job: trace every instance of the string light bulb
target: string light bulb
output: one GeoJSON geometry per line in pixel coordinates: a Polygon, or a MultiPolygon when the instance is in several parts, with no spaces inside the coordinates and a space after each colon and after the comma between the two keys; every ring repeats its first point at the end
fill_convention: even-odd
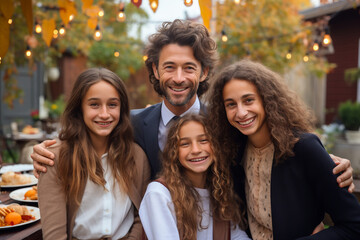
{"type": "Polygon", "coordinates": [[[187,8],[188,7],[192,6],[193,2],[193,0],[184,0],[184,4],[187,8]]]}
{"type": "Polygon", "coordinates": [[[329,46],[327,45],[331,44],[332,40],[330,34],[329,29],[327,26],[325,29],[325,32],[322,43],[323,43],[324,46],[329,46]]]}
{"type": "Polygon", "coordinates": [[[58,32],[59,32],[60,36],[64,36],[66,32],[64,25],[62,25],[58,32]]]}
{"type": "Polygon", "coordinates": [[[234,0],[234,3],[238,5],[239,3],[240,5],[241,0],[234,0]]]}
{"type": "Polygon", "coordinates": [[[94,38],[94,40],[99,41],[102,39],[102,33],[101,33],[99,25],[97,25],[95,29],[94,38]]]}
{"type": "Polygon", "coordinates": [[[319,43],[316,41],[315,41],[312,48],[314,50],[312,51],[316,51],[315,52],[319,50],[319,43]]]}
{"type": "Polygon", "coordinates": [[[74,14],[71,14],[69,17],[69,22],[73,21],[74,17],[74,14]]]}
{"type": "Polygon", "coordinates": [[[126,16],[124,10],[125,10],[124,7],[122,8],[120,8],[118,13],[117,14],[116,19],[118,20],[116,21],[123,22],[126,20],[126,16]]]}
{"type": "Polygon", "coordinates": [[[114,51],[114,55],[116,58],[119,57],[120,53],[116,50],[114,51]]]}
{"type": "Polygon", "coordinates": [[[8,23],[10,26],[13,22],[13,21],[10,17],[10,19],[8,19],[8,23]]]}
{"type": "Polygon", "coordinates": [[[148,56],[146,55],[143,56],[143,61],[145,62],[148,58],[148,56]]]}
{"type": "Polygon", "coordinates": [[[290,49],[286,55],[286,59],[290,60],[292,58],[292,54],[290,49]]]}
{"type": "Polygon", "coordinates": [[[305,62],[308,62],[309,60],[309,58],[308,53],[306,53],[303,58],[304,63],[305,62]]]}
{"type": "Polygon", "coordinates": [[[104,15],[104,10],[102,9],[100,9],[98,13],[98,15],[101,19],[104,15]]]}
{"type": "Polygon", "coordinates": [[[2,62],[2,58],[0,56],[0,65],[2,62]]]}
{"type": "Polygon", "coordinates": [[[35,24],[35,31],[38,35],[39,34],[42,32],[42,28],[38,21],[36,19],[35,24]]]}
{"type": "Polygon", "coordinates": [[[54,29],[53,32],[53,38],[56,39],[58,38],[59,31],[56,29],[54,29]]]}
{"type": "Polygon", "coordinates": [[[25,55],[26,58],[30,59],[32,55],[32,53],[30,48],[27,44],[25,55]]]}
{"type": "Polygon", "coordinates": [[[227,42],[228,40],[228,38],[224,30],[222,30],[221,33],[221,38],[223,42],[227,42]]]}

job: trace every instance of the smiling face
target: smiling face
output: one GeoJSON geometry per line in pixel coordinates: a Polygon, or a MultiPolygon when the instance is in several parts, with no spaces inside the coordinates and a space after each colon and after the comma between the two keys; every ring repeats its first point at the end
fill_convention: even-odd
{"type": "Polygon", "coordinates": [[[82,100],[82,107],[83,119],[87,127],[90,131],[90,134],[92,142],[101,142],[106,143],[108,138],[110,134],[117,125],[119,121],[120,117],[120,99],[119,95],[117,91],[110,83],[103,81],[99,81],[91,86],[86,93],[82,100]]]}
{"type": "Polygon", "coordinates": [[[181,127],[179,134],[179,160],[182,166],[186,169],[185,172],[189,178],[196,187],[204,187],[205,183],[206,176],[206,172],[211,164],[213,163],[213,153],[211,145],[208,137],[202,124],[198,122],[194,121],[190,121],[185,123],[181,127]]]}
{"type": "Polygon", "coordinates": [[[181,46],[177,44],[168,44],[161,49],[158,66],[153,65],[153,69],[155,76],[160,82],[160,87],[164,94],[164,101],[167,107],[175,114],[179,115],[191,107],[196,98],[196,93],[200,82],[204,81],[207,75],[207,69],[202,72],[201,63],[195,59],[192,48],[189,46],[181,46]]]}
{"type": "Polygon", "coordinates": [[[225,85],[223,91],[223,97],[227,118],[230,124],[239,130],[242,134],[247,135],[254,146],[258,147],[262,147],[270,140],[270,136],[266,121],[266,115],[261,98],[255,85],[248,81],[237,79],[232,79],[227,83],[225,85]]]}

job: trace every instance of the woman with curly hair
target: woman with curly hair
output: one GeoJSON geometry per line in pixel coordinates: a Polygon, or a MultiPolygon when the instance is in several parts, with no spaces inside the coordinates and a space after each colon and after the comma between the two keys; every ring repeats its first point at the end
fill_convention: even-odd
{"type": "Polygon", "coordinates": [[[248,220],[252,238],[256,240],[274,239],[360,239],[360,206],[356,198],[345,189],[338,186],[333,170],[335,165],[325,150],[317,136],[312,134],[314,118],[310,110],[299,99],[294,92],[290,91],[279,75],[260,64],[247,60],[243,60],[223,69],[215,80],[209,97],[210,101],[210,114],[215,135],[223,144],[227,158],[238,160],[232,168],[236,186],[239,191],[245,189],[247,208],[248,220]],[[333,220],[334,225],[311,236],[315,227],[323,220],[325,212],[329,214],[333,220]],[[236,159],[237,153],[245,151],[242,159],[236,159]],[[246,172],[244,177],[242,171],[246,172]]]}
{"type": "Polygon", "coordinates": [[[55,156],[55,166],[47,169],[47,173],[41,173],[38,184],[39,204],[41,217],[43,239],[142,239],[142,226],[137,212],[150,177],[150,168],[145,154],[140,147],[133,142],[133,131],[131,125],[128,95],[124,83],[115,73],[103,68],[92,68],[81,73],[75,83],[62,117],[62,127],[56,144],[48,148],[55,156]]]}
{"type": "Polygon", "coordinates": [[[160,177],[149,185],[140,206],[139,215],[148,239],[167,239],[201,240],[216,239],[226,240],[231,239],[249,239],[244,231],[239,228],[245,228],[244,213],[240,207],[240,201],[233,190],[233,186],[226,160],[221,156],[219,144],[212,135],[204,117],[200,115],[188,114],[173,123],[168,134],[168,140],[162,155],[162,170],[159,175],[160,177]]]}

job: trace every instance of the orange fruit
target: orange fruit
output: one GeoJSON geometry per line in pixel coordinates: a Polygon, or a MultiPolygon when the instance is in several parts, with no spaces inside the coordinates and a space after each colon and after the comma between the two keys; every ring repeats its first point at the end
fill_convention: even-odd
{"type": "Polygon", "coordinates": [[[25,198],[29,197],[29,198],[35,195],[36,193],[37,195],[37,191],[33,189],[31,189],[27,191],[24,196],[25,198]]]}
{"type": "Polygon", "coordinates": [[[12,212],[10,213],[5,216],[5,220],[6,224],[11,225],[15,225],[20,223],[22,219],[20,214],[15,212],[12,212]]]}

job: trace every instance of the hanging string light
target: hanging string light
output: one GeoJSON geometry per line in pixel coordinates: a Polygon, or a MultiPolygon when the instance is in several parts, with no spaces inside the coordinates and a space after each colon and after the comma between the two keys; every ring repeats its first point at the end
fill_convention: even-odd
{"type": "Polygon", "coordinates": [[[116,50],[114,51],[114,55],[116,58],[119,57],[120,53],[116,50]]]}
{"type": "Polygon", "coordinates": [[[221,32],[221,38],[223,42],[227,42],[228,40],[228,38],[225,31],[223,29],[221,32]]]}
{"type": "Polygon", "coordinates": [[[303,58],[304,63],[305,62],[308,62],[309,60],[309,58],[308,53],[306,53],[303,58]]]}
{"type": "Polygon", "coordinates": [[[331,44],[332,40],[330,35],[329,28],[327,27],[325,27],[325,32],[322,43],[324,46],[329,46],[327,45],[331,44]]]}
{"type": "Polygon", "coordinates": [[[102,33],[101,33],[99,25],[97,25],[95,29],[94,38],[94,40],[99,41],[102,39],[102,33]]]}
{"type": "Polygon", "coordinates": [[[234,3],[238,5],[239,3],[240,5],[241,0],[234,0],[234,3]]]}
{"type": "Polygon", "coordinates": [[[286,59],[290,60],[292,57],[292,51],[290,48],[286,55],[286,59]]]}
{"type": "Polygon", "coordinates": [[[149,1],[150,5],[150,6],[153,12],[155,13],[158,7],[158,0],[151,0],[149,1]]]}
{"type": "Polygon", "coordinates": [[[74,17],[74,14],[71,14],[69,17],[69,22],[73,21],[74,17]]]}
{"type": "Polygon", "coordinates": [[[53,32],[53,38],[56,39],[58,38],[59,31],[56,29],[54,29],[53,32]]]}
{"type": "Polygon", "coordinates": [[[8,24],[11,25],[13,21],[11,18],[9,19],[8,20],[8,24]]]}
{"type": "Polygon", "coordinates": [[[312,51],[316,51],[315,52],[319,50],[319,44],[317,40],[315,40],[315,41],[312,48],[314,50],[312,51]]]}
{"type": "Polygon", "coordinates": [[[35,21],[35,31],[38,35],[39,34],[42,32],[42,28],[38,21],[36,19],[35,21]]]}
{"type": "Polygon", "coordinates": [[[98,13],[98,15],[101,19],[104,15],[104,10],[101,8],[98,13]]]}
{"type": "Polygon", "coordinates": [[[32,55],[31,49],[30,49],[29,45],[27,45],[25,55],[26,58],[30,59],[32,55]]]}
{"type": "Polygon", "coordinates": [[[143,56],[143,61],[145,62],[148,58],[148,56],[146,55],[143,56]]]}
{"type": "Polygon", "coordinates": [[[60,36],[64,36],[66,32],[64,25],[63,24],[59,30],[59,32],[60,36]]]}
{"type": "Polygon", "coordinates": [[[188,7],[192,6],[193,2],[193,0],[184,0],[184,5],[188,7]]]}
{"type": "Polygon", "coordinates": [[[124,22],[126,20],[126,16],[124,11],[125,9],[126,8],[122,5],[124,4],[120,5],[119,12],[118,12],[116,17],[117,21],[122,22],[124,22]]]}

